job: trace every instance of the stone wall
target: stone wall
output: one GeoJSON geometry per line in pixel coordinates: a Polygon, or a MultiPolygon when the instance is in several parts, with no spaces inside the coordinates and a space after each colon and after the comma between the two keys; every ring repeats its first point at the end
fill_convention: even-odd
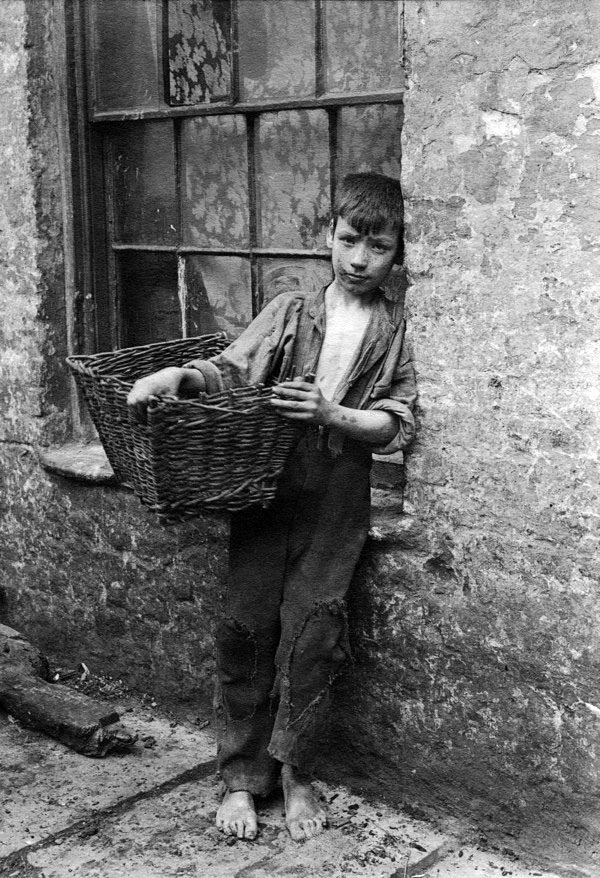
{"type": "MultiPolygon", "coordinates": [[[[598,348],[597,323],[600,42],[600,5],[589,0],[567,7],[557,0],[491,3],[481,0],[406,1],[404,53],[408,65],[403,177],[407,212],[408,316],[420,383],[419,440],[409,457],[406,514],[376,533],[356,583],[351,609],[356,666],[340,683],[332,732],[346,772],[375,779],[381,792],[483,813],[488,804],[519,811],[561,795],[589,794],[598,784],[598,611],[598,348]]],[[[224,579],[224,523],[204,518],[178,529],[159,526],[125,491],[88,487],[46,474],[36,463],[34,444],[60,440],[69,433],[68,382],[61,364],[66,345],[62,205],[58,153],[61,89],[50,60],[57,31],[52,0],[5,0],[0,6],[1,57],[0,210],[2,218],[0,391],[4,405],[0,451],[3,466],[0,619],[21,629],[61,663],[79,661],[167,699],[209,698],[212,667],[210,629],[224,579]]]]}
{"type": "Polygon", "coordinates": [[[359,740],[390,759],[382,779],[396,778],[417,796],[444,794],[446,801],[484,813],[483,799],[534,812],[560,796],[595,793],[599,783],[600,691],[598,462],[600,346],[598,328],[600,261],[600,3],[563,4],[560,0],[497,2],[405,2],[407,84],[403,163],[407,228],[406,261],[412,285],[407,300],[420,388],[419,439],[408,459],[406,551],[374,550],[369,571],[371,585],[360,597],[369,640],[362,640],[363,703],[358,706],[359,740]]]}

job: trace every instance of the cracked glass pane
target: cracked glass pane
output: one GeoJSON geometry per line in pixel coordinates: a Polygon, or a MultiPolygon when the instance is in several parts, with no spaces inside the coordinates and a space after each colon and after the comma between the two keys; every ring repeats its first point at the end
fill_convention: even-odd
{"type": "Polygon", "coordinates": [[[318,291],[323,286],[331,282],[332,276],[331,266],[329,260],[324,258],[262,258],[258,260],[258,282],[263,298],[263,306],[281,293],[293,291],[318,291]]]}
{"type": "Polygon", "coordinates": [[[159,53],[161,17],[159,13],[160,5],[156,0],[91,0],[91,21],[94,52],[94,75],[96,111],[113,111],[137,108],[155,108],[162,104],[162,73],[159,53]]]}
{"type": "Polygon", "coordinates": [[[244,0],[238,4],[238,28],[240,79],[240,100],[245,101],[254,101],[259,99],[315,95],[315,19],[314,4],[305,0],[244,0]]]}
{"type": "Polygon", "coordinates": [[[400,51],[399,28],[400,4],[389,0],[328,0],[323,5],[325,20],[325,87],[327,92],[371,92],[395,90],[401,88],[403,82],[400,51]]]}
{"type": "Polygon", "coordinates": [[[324,247],[330,208],[330,181],[328,123],[327,113],[323,110],[295,110],[261,115],[259,124],[257,158],[259,242],[262,247],[280,246],[311,249],[324,247]]]}
{"type": "Polygon", "coordinates": [[[252,320],[252,305],[251,284],[249,259],[229,256],[223,257],[200,255],[186,258],[185,284],[186,290],[185,296],[188,327],[188,335],[193,336],[220,330],[225,331],[230,339],[236,338],[252,320]]]}
{"type": "Polygon", "coordinates": [[[347,173],[369,171],[380,173],[399,179],[401,164],[401,132],[403,109],[401,105],[391,104],[377,104],[369,106],[344,107],[341,111],[338,132],[338,166],[342,175],[347,173]]]}
{"type": "Polygon", "coordinates": [[[175,158],[172,121],[140,122],[121,124],[111,138],[115,232],[115,238],[118,242],[168,244],[177,241],[177,211],[175,177],[175,158]]]}
{"type": "Polygon", "coordinates": [[[230,0],[168,0],[168,55],[170,103],[174,105],[189,105],[224,100],[231,95],[230,0]]]}
{"type": "Polygon", "coordinates": [[[182,131],[183,201],[183,237],[186,244],[201,246],[249,246],[248,168],[245,119],[241,115],[201,117],[184,121],[182,131]]]}

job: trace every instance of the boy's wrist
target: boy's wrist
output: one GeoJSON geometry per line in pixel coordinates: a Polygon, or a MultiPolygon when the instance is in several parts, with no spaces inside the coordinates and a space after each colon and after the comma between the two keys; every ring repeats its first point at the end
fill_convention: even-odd
{"type": "Polygon", "coordinates": [[[341,409],[341,406],[328,400],[325,400],[321,416],[319,420],[320,426],[330,428],[339,426],[339,416],[338,409],[341,409]]]}

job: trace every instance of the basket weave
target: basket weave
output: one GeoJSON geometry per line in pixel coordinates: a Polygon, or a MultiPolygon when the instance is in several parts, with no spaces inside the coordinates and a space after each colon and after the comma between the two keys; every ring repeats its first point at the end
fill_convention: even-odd
{"type": "Polygon", "coordinates": [[[229,344],[224,332],[195,338],[172,341],[86,356],[73,356],[66,359],[83,393],[108,458],[118,480],[131,487],[146,506],[159,513],[187,516],[206,510],[238,511],[252,505],[267,506],[275,495],[277,480],[298,434],[298,429],[279,415],[269,404],[272,389],[259,385],[241,388],[211,395],[200,394],[197,399],[150,399],[146,426],[130,418],[126,400],[134,380],[166,366],[179,366],[192,359],[207,359],[223,349],[229,344]]]}

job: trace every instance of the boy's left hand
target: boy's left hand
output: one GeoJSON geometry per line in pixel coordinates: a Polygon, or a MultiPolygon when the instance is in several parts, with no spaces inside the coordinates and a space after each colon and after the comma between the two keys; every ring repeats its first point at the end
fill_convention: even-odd
{"type": "Polygon", "coordinates": [[[272,404],[280,413],[284,417],[291,420],[297,420],[323,426],[329,423],[332,405],[323,395],[321,391],[315,384],[299,378],[276,385],[273,389],[275,396],[272,400],[272,404]]]}

